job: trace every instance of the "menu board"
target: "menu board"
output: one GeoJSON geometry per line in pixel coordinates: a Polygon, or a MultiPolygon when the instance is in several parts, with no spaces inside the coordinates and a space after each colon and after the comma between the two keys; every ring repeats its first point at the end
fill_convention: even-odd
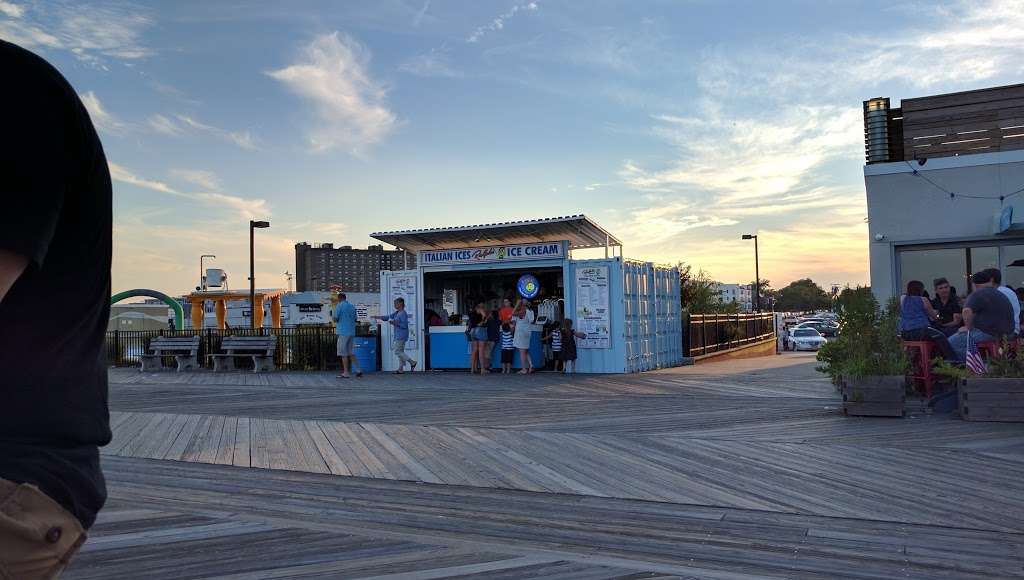
{"type": "Polygon", "coordinates": [[[577,267],[576,272],[576,320],[574,326],[575,330],[586,334],[586,338],[576,340],[578,348],[610,348],[609,274],[609,266],[595,266],[593,267],[577,267]]]}
{"type": "MultiPolygon", "coordinates": [[[[392,275],[389,281],[389,299],[388,304],[392,305],[397,298],[403,298],[405,303],[405,310],[408,316],[409,330],[409,337],[405,347],[408,352],[417,349],[417,322],[418,318],[417,313],[418,308],[416,275],[392,275]]],[[[390,314],[394,310],[389,310],[386,314],[390,314]]]]}

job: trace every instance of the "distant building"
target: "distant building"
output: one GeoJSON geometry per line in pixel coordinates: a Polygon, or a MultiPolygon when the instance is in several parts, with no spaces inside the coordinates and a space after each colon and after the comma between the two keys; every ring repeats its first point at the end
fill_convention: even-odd
{"type": "Polygon", "coordinates": [[[719,293],[718,298],[719,302],[726,304],[734,302],[737,303],[741,311],[746,312],[752,311],[752,292],[751,285],[716,283],[714,289],[719,293]]]}
{"type": "Polygon", "coordinates": [[[412,253],[407,254],[400,250],[385,250],[383,245],[372,245],[365,249],[355,249],[350,246],[335,247],[331,243],[309,244],[304,242],[295,245],[296,266],[295,275],[297,291],[329,291],[333,285],[347,292],[380,292],[380,271],[411,269],[416,266],[416,256],[412,253]]]}
{"type": "Polygon", "coordinates": [[[881,302],[902,294],[909,280],[920,280],[930,292],[934,278],[946,278],[962,297],[970,292],[969,274],[993,266],[1003,271],[1003,283],[1017,287],[1024,286],[1024,120],[1024,84],[902,100],[899,108],[892,108],[888,98],[875,98],[864,102],[866,162],[864,169],[867,203],[871,288],[881,302]]]}
{"type": "Polygon", "coordinates": [[[134,331],[165,330],[169,328],[169,323],[174,320],[172,310],[163,301],[147,301],[142,303],[122,303],[112,305],[107,330],[134,331]]]}

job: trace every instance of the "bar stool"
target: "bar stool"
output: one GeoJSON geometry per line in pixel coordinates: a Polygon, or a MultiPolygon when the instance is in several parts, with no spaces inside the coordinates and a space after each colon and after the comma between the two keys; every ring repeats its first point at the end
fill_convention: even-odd
{"type": "Polygon", "coordinates": [[[988,358],[997,357],[999,349],[1000,343],[999,341],[984,341],[976,343],[979,352],[983,358],[988,358]]]}
{"type": "Polygon", "coordinates": [[[903,345],[911,360],[911,372],[910,377],[917,385],[919,382],[923,389],[925,396],[930,399],[933,393],[933,389],[935,382],[935,378],[931,371],[931,363],[933,350],[937,349],[932,341],[910,341],[904,340],[903,345]]]}

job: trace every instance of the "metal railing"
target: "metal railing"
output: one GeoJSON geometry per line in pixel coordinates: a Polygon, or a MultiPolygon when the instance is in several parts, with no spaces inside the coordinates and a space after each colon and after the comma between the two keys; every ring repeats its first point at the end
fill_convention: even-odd
{"type": "Polygon", "coordinates": [[[775,337],[774,313],[726,314],[683,314],[683,338],[686,355],[692,357],[730,350],[775,337]]]}
{"type": "MultiPolygon", "coordinates": [[[[259,329],[242,328],[225,330],[213,329],[172,331],[168,330],[136,331],[113,330],[106,333],[104,349],[107,364],[111,366],[135,366],[140,364],[142,355],[148,352],[150,341],[157,336],[187,337],[199,335],[201,339],[198,353],[200,366],[213,367],[208,355],[220,352],[223,339],[228,336],[277,336],[278,342],[274,361],[278,368],[289,370],[324,370],[337,368],[337,336],[333,327],[297,327],[276,329],[265,328],[259,329]]],[[[239,359],[236,363],[239,368],[245,368],[247,360],[239,359]]],[[[169,366],[173,364],[173,357],[169,357],[163,363],[169,366]]]]}

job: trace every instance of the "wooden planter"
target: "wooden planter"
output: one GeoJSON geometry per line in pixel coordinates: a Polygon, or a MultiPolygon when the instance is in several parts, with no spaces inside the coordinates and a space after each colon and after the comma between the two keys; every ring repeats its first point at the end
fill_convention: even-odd
{"type": "Polygon", "coordinates": [[[844,377],[842,393],[844,414],[850,416],[870,416],[903,417],[905,412],[906,389],[904,376],[868,376],[864,377],[844,377]]]}
{"type": "Polygon", "coordinates": [[[962,380],[959,389],[959,409],[961,418],[965,420],[976,421],[1024,422],[1024,378],[996,378],[972,377],[962,380]]]}

